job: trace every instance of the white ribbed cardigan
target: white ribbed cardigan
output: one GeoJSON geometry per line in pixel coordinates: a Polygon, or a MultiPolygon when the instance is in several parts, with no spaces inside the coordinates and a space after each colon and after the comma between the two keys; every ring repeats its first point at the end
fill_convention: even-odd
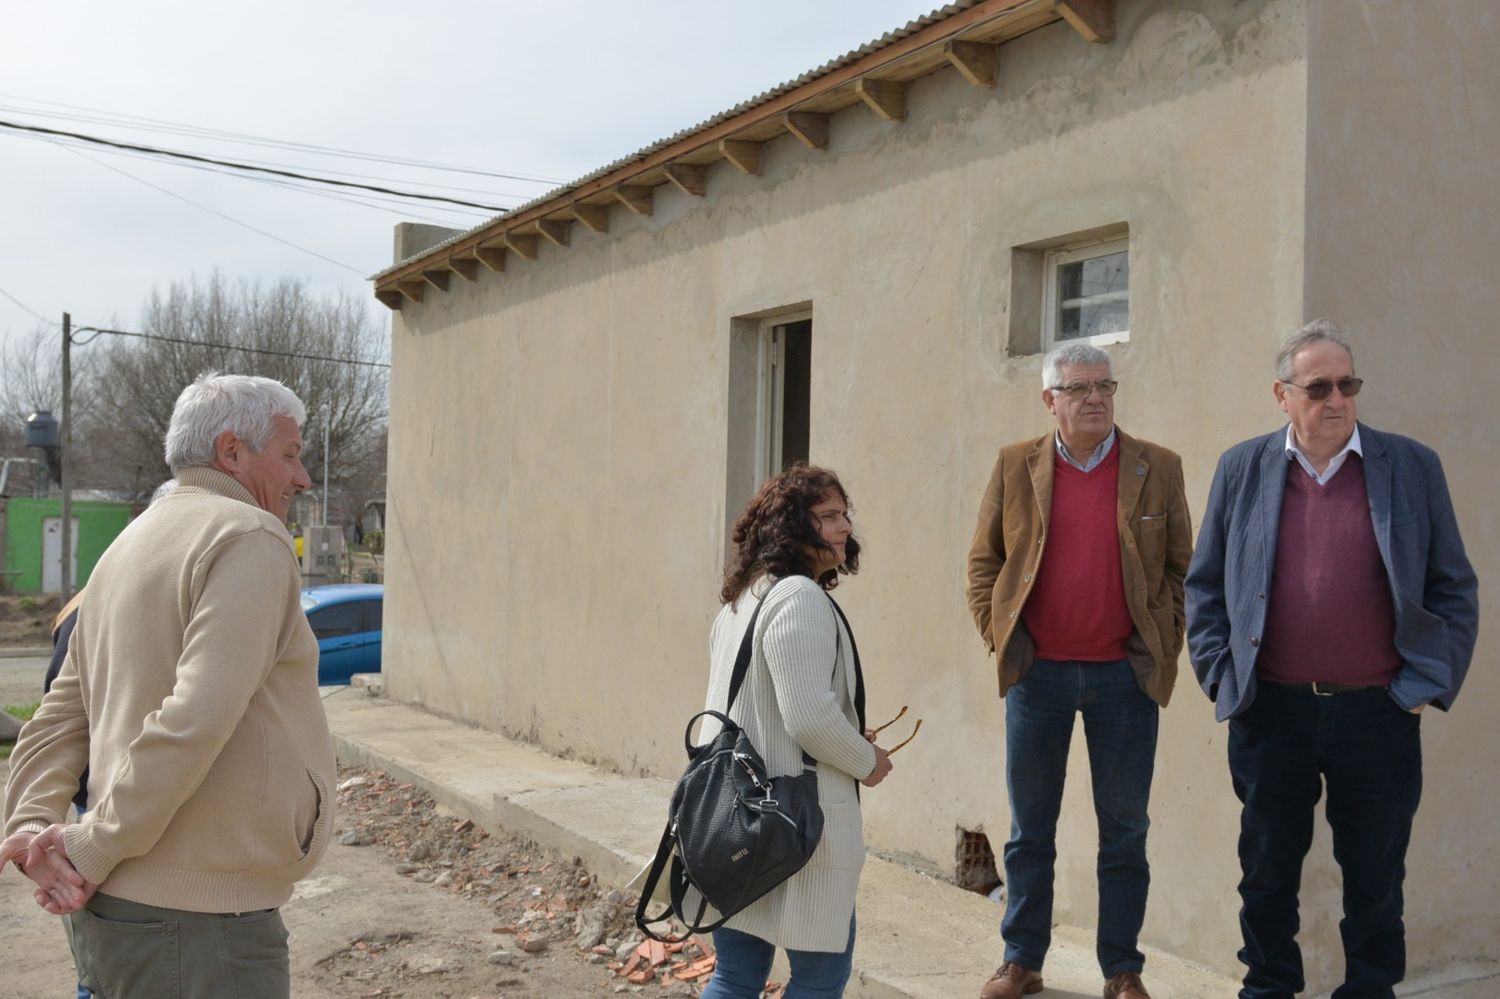
{"type": "MultiPolygon", "coordinates": [[[[726,926],[788,949],[840,953],[846,948],[864,850],[856,780],[870,775],[876,763],[874,749],[860,733],[854,705],[855,675],[850,640],[826,594],[811,578],[799,576],[779,580],[766,596],[758,619],[747,676],[729,717],[745,730],[773,777],[802,770],[802,749],[818,761],[818,790],[825,821],[822,838],[809,864],[787,881],[730,919],[726,926]]],[[[737,653],[760,594],[765,592],[771,580],[763,577],[735,603],[722,608],[712,627],[710,679],[705,708],[723,711],[737,653]]],[[[699,740],[711,739],[721,728],[715,719],[705,718],[699,740]]]]}

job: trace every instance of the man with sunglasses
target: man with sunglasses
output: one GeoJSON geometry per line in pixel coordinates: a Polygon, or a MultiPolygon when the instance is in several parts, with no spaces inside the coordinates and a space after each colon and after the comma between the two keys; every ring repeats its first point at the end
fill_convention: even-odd
{"type": "Polygon", "coordinates": [[[1115,382],[1108,353],[1094,346],[1068,343],[1044,357],[1042,399],[1055,424],[1045,436],[1003,447],[983,499],[968,562],[967,600],[979,632],[998,660],[999,690],[1006,703],[1006,774],[1012,817],[1011,837],[1003,852],[1008,899],[1001,926],[1005,961],[981,990],[981,999],[1012,999],[1042,990],[1042,965],[1050,944],[1057,826],[1075,717],[1083,715],[1099,830],[1099,918],[1097,950],[1106,999],[1150,999],[1140,977],[1145,959],[1137,944],[1149,888],[1146,841],[1159,712],[1171,694],[1184,632],[1183,582],[1191,551],[1191,532],[1180,459],[1174,452],[1126,434],[1114,425],[1115,382]]]}
{"type": "Polygon", "coordinates": [[[1469,666],[1477,631],[1477,582],[1465,552],[1438,455],[1418,442],[1357,423],[1355,398],[1361,390],[1348,340],[1334,323],[1319,319],[1285,338],[1276,357],[1275,395],[1289,426],[1230,448],[1219,462],[1187,582],[1188,642],[1194,669],[1220,720],[1229,719],[1229,763],[1234,789],[1243,805],[1239,843],[1243,980],[1242,999],[1290,999],[1305,986],[1297,935],[1300,870],[1312,839],[1315,806],[1327,784],[1326,814],[1343,880],[1345,979],[1335,999],[1390,997],[1406,971],[1402,884],[1406,851],[1421,789],[1420,713],[1429,704],[1450,708],[1469,666]]]}

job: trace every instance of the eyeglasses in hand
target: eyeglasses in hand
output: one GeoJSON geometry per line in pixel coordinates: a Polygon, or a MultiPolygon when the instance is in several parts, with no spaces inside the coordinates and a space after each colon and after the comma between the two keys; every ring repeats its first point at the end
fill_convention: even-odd
{"type": "MultiPolygon", "coordinates": [[[[875,728],[868,733],[869,737],[872,742],[879,733],[901,719],[908,712],[908,706],[903,706],[895,717],[886,723],[875,728]]],[[[911,734],[907,738],[890,749],[885,751],[890,757],[912,741],[920,730],[922,719],[917,719],[911,734]]]]}

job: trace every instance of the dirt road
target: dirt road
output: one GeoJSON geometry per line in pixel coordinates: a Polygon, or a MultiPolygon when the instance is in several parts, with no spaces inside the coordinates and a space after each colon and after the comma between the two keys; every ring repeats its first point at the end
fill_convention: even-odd
{"type": "MultiPolygon", "coordinates": [[[[294,996],[314,999],[341,997],[526,997],[530,999],[640,994],[651,996],[695,996],[694,985],[664,979],[666,967],[655,972],[647,985],[632,984],[615,972],[638,941],[628,927],[628,900],[600,889],[583,867],[510,836],[491,835],[437,809],[424,793],[375,774],[345,769],[341,774],[339,837],[313,878],[303,882],[282,912],[291,933],[294,996]]],[[[60,923],[34,906],[25,880],[9,867],[0,878],[0,968],[5,968],[2,994],[19,999],[42,999],[72,995],[73,966],[60,923]]],[[[680,961],[701,956],[689,947],[680,961]]],[[[0,761],[0,781],[8,771],[0,761]]]]}

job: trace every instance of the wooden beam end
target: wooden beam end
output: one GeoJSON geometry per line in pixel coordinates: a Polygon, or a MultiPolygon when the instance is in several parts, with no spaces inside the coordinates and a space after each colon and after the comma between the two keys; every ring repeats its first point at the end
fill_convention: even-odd
{"type": "Polygon", "coordinates": [[[906,117],[906,96],[909,85],[902,82],[861,78],[855,82],[855,91],[871,109],[884,119],[891,121],[903,121],[906,117]]]}
{"type": "Polygon", "coordinates": [[[954,40],[944,44],[943,53],[950,64],[974,86],[997,87],[998,79],[999,45],[954,40]]]}
{"type": "Polygon", "coordinates": [[[634,213],[643,216],[651,216],[654,210],[653,197],[653,188],[648,186],[632,185],[623,185],[616,188],[614,192],[618,200],[634,213]]]}
{"type": "Polygon", "coordinates": [[[827,150],[829,145],[829,115],[810,112],[789,111],[783,118],[783,126],[810,149],[827,150]]]}
{"type": "Polygon", "coordinates": [[[747,175],[759,175],[761,171],[761,157],[763,143],[751,141],[725,139],[720,141],[718,149],[721,155],[737,169],[747,175]]]}
{"type": "Polygon", "coordinates": [[[1115,0],[1054,0],[1056,11],[1089,43],[1107,43],[1115,38],[1115,0]]]}
{"type": "Polygon", "coordinates": [[[609,214],[607,205],[580,203],[574,203],[570,208],[570,213],[578,220],[595,233],[606,233],[609,228],[609,214]]]}
{"type": "Polygon", "coordinates": [[[696,164],[670,163],[663,169],[669,181],[685,194],[696,197],[703,197],[706,192],[706,178],[707,170],[705,166],[696,164]]]}

